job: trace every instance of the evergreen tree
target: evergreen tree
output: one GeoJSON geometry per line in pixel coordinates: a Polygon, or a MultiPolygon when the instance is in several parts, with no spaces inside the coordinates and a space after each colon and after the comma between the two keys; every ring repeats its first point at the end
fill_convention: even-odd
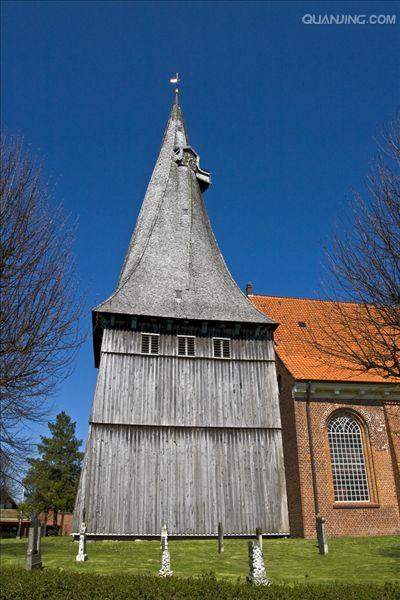
{"type": "Polygon", "coordinates": [[[61,412],[57,416],[54,423],[49,422],[48,426],[52,435],[48,437],[41,436],[41,442],[38,446],[39,457],[27,460],[30,465],[24,481],[27,491],[26,502],[32,509],[38,512],[46,512],[53,511],[56,523],[58,513],[62,513],[62,522],[64,513],[73,511],[74,503],[80,474],[83,455],[79,450],[82,442],[75,437],[75,424],[65,412],[61,412]]]}

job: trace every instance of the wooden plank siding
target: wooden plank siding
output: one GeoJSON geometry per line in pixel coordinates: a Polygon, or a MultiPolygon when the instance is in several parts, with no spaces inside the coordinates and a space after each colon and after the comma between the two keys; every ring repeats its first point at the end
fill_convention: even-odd
{"type": "Polygon", "coordinates": [[[96,391],[91,417],[92,422],[123,424],[172,425],[230,427],[280,427],[280,417],[278,403],[265,401],[277,396],[275,369],[275,363],[271,359],[270,342],[243,340],[243,360],[239,360],[240,340],[233,340],[233,360],[212,359],[211,338],[196,338],[196,357],[177,357],[177,336],[160,336],[160,356],[140,355],[140,334],[110,330],[105,332],[96,391]],[[252,360],[251,351],[258,359],[252,360]]]}
{"type": "Polygon", "coordinates": [[[227,535],[253,534],[257,526],[269,533],[288,533],[288,524],[280,417],[272,335],[257,338],[244,334],[231,338],[232,359],[216,359],[212,357],[212,331],[196,336],[196,357],[179,357],[177,350],[177,336],[166,333],[160,335],[159,356],[141,355],[141,335],[139,331],[105,329],[102,341],[98,380],[91,415],[91,425],[75,513],[74,531],[78,530],[84,507],[89,534],[145,536],[158,535],[164,521],[172,535],[217,535],[218,521],[222,522],[227,535]]]}
{"type": "MultiPolygon", "coordinates": [[[[257,338],[251,330],[247,333],[242,332],[235,337],[223,333],[224,329],[207,326],[207,334],[202,334],[196,329],[188,327],[179,331],[184,335],[196,335],[196,357],[209,358],[212,354],[212,337],[229,337],[231,341],[232,359],[241,360],[253,360],[275,361],[274,348],[271,333],[267,332],[257,338]]],[[[133,331],[117,329],[105,329],[103,336],[101,349],[102,353],[141,354],[141,334],[147,331],[146,325],[141,325],[142,331],[133,331]]],[[[177,335],[175,331],[169,335],[162,327],[157,328],[153,326],[151,333],[160,332],[160,346],[159,355],[177,356],[177,335]]]]}
{"type": "Polygon", "coordinates": [[[279,430],[253,429],[143,427],[119,425],[108,426],[95,424],[92,428],[88,444],[90,481],[86,491],[86,506],[88,533],[111,535],[158,535],[162,524],[167,522],[170,535],[216,535],[219,520],[223,523],[226,534],[253,534],[257,526],[269,533],[288,533],[284,472],[276,466],[282,461],[282,450],[279,430]]]}

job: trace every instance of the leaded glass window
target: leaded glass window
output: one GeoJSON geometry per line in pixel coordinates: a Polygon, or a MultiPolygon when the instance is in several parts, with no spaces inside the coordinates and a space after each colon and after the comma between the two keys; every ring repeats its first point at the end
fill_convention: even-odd
{"type": "Polygon", "coordinates": [[[369,501],[368,479],[365,464],[361,429],[356,419],[350,415],[339,415],[331,419],[329,423],[328,430],[330,451],[333,479],[335,501],[340,502],[362,502],[369,501]]]}

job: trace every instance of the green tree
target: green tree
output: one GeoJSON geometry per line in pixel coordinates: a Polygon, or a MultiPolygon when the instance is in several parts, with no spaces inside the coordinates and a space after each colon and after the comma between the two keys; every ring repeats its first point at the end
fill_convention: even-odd
{"type": "Polygon", "coordinates": [[[83,453],[79,451],[82,441],[77,439],[75,435],[75,429],[76,425],[64,411],[57,415],[54,423],[47,423],[51,433],[51,437],[41,436],[41,443],[37,445],[39,456],[28,460],[30,467],[23,482],[27,490],[26,503],[34,511],[47,513],[52,510],[56,523],[58,513],[61,513],[61,531],[63,526],[64,513],[73,511],[74,504],[81,468],[83,453]]]}

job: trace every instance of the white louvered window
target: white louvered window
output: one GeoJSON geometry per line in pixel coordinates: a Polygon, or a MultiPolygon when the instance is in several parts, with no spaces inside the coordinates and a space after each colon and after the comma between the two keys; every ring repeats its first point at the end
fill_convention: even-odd
{"type": "Polygon", "coordinates": [[[228,359],[231,358],[231,353],[230,338],[213,338],[213,356],[216,358],[224,358],[228,359]]]}
{"type": "Polygon", "coordinates": [[[355,418],[350,415],[340,415],[335,417],[329,422],[328,431],[334,490],[334,497],[336,502],[364,502],[369,501],[368,481],[363,448],[362,432],[359,424],[355,418]]]}
{"type": "Polygon", "coordinates": [[[155,355],[159,354],[159,334],[151,334],[143,333],[141,336],[141,352],[144,354],[148,354],[155,355]]]}
{"type": "Polygon", "coordinates": [[[195,336],[178,336],[177,340],[178,346],[178,356],[195,356],[195,336]]]}

